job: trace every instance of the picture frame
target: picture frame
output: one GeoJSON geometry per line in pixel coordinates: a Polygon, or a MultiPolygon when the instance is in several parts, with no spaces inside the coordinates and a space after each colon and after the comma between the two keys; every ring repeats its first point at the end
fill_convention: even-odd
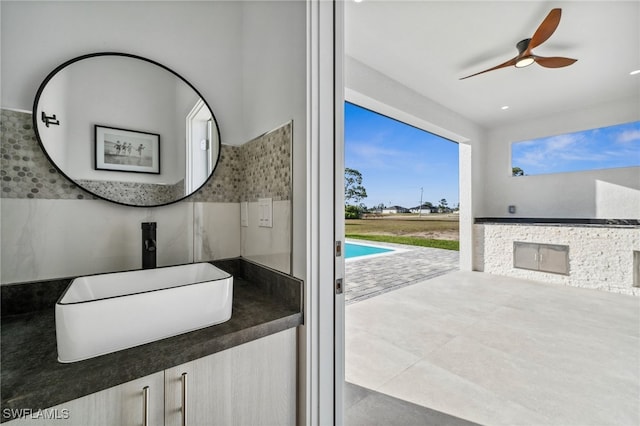
{"type": "Polygon", "coordinates": [[[96,170],[101,170],[138,173],[160,174],[160,135],[155,133],[105,126],[95,124],[94,128],[95,140],[95,161],[94,165],[96,170]]]}

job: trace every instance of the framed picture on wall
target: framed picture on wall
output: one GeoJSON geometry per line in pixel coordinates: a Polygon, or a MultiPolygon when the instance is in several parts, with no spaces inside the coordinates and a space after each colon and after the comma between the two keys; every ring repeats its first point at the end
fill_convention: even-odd
{"type": "Polygon", "coordinates": [[[160,174],[160,134],[109,127],[95,124],[95,170],[102,170],[142,173],[160,174]]]}

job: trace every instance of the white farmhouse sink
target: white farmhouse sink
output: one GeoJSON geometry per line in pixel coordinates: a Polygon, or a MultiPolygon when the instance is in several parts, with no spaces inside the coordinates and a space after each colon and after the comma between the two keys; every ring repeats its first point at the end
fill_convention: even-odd
{"type": "Polygon", "coordinates": [[[75,362],[173,336],[224,322],[231,318],[233,290],[233,276],[207,263],[198,263],[185,265],[81,277],[74,279],[56,304],[55,313],[58,360],[63,363],[75,362]]]}

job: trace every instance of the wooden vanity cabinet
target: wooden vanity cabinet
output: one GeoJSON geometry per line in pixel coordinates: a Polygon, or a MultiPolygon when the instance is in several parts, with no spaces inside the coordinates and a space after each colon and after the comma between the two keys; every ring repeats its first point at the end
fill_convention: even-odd
{"type": "Polygon", "coordinates": [[[296,421],[296,338],[295,329],[290,329],[169,369],[165,371],[165,426],[182,426],[182,400],[183,390],[186,386],[186,425],[294,425],[296,421]]]}
{"type": "Polygon", "coordinates": [[[157,426],[273,425],[294,425],[296,421],[296,329],[292,328],[123,384],[76,399],[6,423],[11,426],[53,425],[76,426],[157,426]],[[186,401],[186,413],[183,413],[183,401],[186,401]],[[145,408],[145,387],[148,402],[145,408]]]}
{"type": "Polygon", "coordinates": [[[162,425],[164,421],[164,372],[159,372],[154,374],[129,382],[42,410],[34,410],[30,413],[24,413],[25,417],[3,423],[12,426],[55,426],[59,425],[70,426],[84,426],[131,425],[139,426],[144,425],[143,417],[146,413],[143,412],[145,393],[142,389],[147,388],[146,394],[148,398],[147,407],[147,425],[162,425]]]}

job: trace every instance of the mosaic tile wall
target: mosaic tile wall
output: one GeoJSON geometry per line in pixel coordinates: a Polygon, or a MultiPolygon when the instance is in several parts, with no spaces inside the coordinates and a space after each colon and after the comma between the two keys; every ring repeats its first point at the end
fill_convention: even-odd
{"type": "MultiPolygon", "coordinates": [[[[228,202],[255,201],[261,197],[271,197],[276,201],[291,199],[291,148],[292,122],[240,146],[222,145],[220,159],[213,176],[206,185],[186,201],[209,202],[228,202]]],[[[32,125],[31,114],[1,109],[0,114],[1,143],[0,152],[0,170],[2,181],[1,198],[68,199],[96,199],[92,195],[81,189],[58,173],[45,156],[38,143],[32,125]]],[[[114,189],[101,189],[102,183],[86,182],[88,188],[93,188],[99,194],[109,194],[114,189]]],[[[125,204],[134,199],[140,201],[142,185],[137,185],[135,195],[121,198],[125,204]]],[[[180,182],[172,187],[162,188],[163,197],[168,197],[171,192],[179,191],[180,182]]]]}
{"type": "Polygon", "coordinates": [[[256,201],[260,198],[269,197],[275,201],[291,199],[291,173],[292,167],[291,158],[293,122],[290,122],[278,128],[254,139],[240,146],[234,146],[222,145],[220,160],[211,180],[190,199],[194,201],[210,201],[227,202],[256,201]]]}
{"type": "Polygon", "coordinates": [[[184,192],[184,180],[173,185],[169,185],[149,184],[133,182],[121,182],[113,181],[109,182],[77,179],[76,182],[83,187],[95,194],[108,199],[125,204],[148,205],[166,204],[182,197],[184,192]]]}
{"type": "Polygon", "coordinates": [[[269,197],[275,201],[280,200],[289,200],[291,196],[291,148],[292,122],[283,126],[253,140],[243,145],[241,151],[240,160],[244,169],[243,190],[243,201],[256,201],[260,198],[269,197]]]}
{"type": "Polygon", "coordinates": [[[240,160],[240,155],[241,147],[226,145],[222,145],[220,156],[218,163],[211,179],[199,190],[188,199],[189,201],[202,202],[234,202],[236,203],[241,201],[243,172],[240,160]]]}
{"type": "Polygon", "coordinates": [[[31,114],[1,109],[0,114],[0,156],[0,175],[2,179],[2,185],[1,198],[63,199],[93,199],[94,197],[79,188],[57,172],[56,168],[52,166],[38,144],[32,125],[31,114]]]}

